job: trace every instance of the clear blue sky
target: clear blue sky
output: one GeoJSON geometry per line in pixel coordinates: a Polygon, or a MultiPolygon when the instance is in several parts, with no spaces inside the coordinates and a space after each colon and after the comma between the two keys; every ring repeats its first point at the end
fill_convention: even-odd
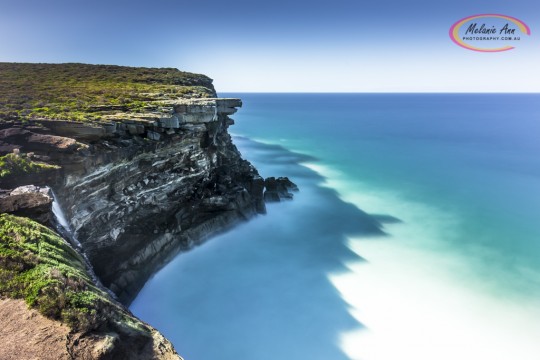
{"type": "Polygon", "coordinates": [[[540,3],[536,0],[462,0],[450,1],[404,0],[263,1],[245,0],[211,1],[158,0],[152,1],[126,0],[0,0],[0,61],[35,62],[76,62],[168,67],[206,74],[214,79],[218,91],[516,91],[540,91],[540,3]],[[464,17],[480,13],[501,13],[519,18],[529,25],[533,34],[515,50],[499,53],[480,53],[466,50],[449,41],[448,30],[454,22],[464,17]]]}

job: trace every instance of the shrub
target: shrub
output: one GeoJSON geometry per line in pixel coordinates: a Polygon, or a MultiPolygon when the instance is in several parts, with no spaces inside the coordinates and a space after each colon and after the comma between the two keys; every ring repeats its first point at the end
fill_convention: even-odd
{"type": "Polygon", "coordinates": [[[14,154],[9,154],[0,157],[0,180],[8,177],[15,176],[19,176],[29,174],[37,173],[58,168],[58,166],[51,165],[43,163],[33,161],[27,157],[22,155],[14,154]]]}

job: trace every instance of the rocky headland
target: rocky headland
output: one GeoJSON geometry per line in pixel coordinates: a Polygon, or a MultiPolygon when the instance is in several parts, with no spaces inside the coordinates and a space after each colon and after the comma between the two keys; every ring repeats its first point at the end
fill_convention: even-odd
{"type": "Polygon", "coordinates": [[[226,129],[235,122],[229,117],[242,105],[239,99],[218,98],[209,77],[172,70],[77,64],[2,64],[0,68],[0,192],[0,296],[2,338],[11,338],[10,347],[0,345],[0,358],[31,358],[43,348],[51,349],[44,358],[131,359],[178,359],[173,346],[154,329],[134,317],[126,308],[150,276],[174,256],[237,224],[265,211],[265,202],[291,199],[296,187],[288,178],[262,178],[251,164],[242,158],[226,129]]]}

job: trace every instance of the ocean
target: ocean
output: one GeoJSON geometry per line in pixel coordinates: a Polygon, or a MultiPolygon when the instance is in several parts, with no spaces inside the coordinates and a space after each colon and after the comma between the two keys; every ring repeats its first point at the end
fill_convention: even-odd
{"type": "Polygon", "coordinates": [[[540,94],[228,94],[219,96],[243,98],[244,106],[233,117],[237,123],[229,129],[244,157],[255,164],[262,176],[287,176],[301,188],[294,200],[268,205],[268,213],[243,224],[174,259],[148,282],[131,306],[132,312],[164,333],[187,360],[346,359],[379,360],[412,359],[537,360],[540,355],[540,129],[540,94]]]}

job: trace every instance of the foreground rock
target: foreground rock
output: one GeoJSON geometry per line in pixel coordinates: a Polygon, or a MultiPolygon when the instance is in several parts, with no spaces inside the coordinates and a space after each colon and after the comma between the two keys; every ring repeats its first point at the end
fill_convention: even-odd
{"type": "Polygon", "coordinates": [[[181,360],[170,343],[156,331],[149,327],[149,345],[143,346],[143,350],[137,353],[138,346],[120,351],[114,347],[120,340],[111,336],[86,335],[78,333],[72,333],[68,326],[45,317],[35,310],[28,308],[24,301],[11,299],[0,299],[0,337],[2,341],[0,348],[0,359],[7,360],[37,359],[44,360],[100,359],[135,359],[146,360],[150,359],[181,360]]]}
{"type": "Polygon", "coordinates": [[[3,343],[0,347],[0,359],[7,359],[156,359],[180,359],[172,345],[155,330],[135,317],[122,305],[113,299],[95,282],[83,257],[69,245],[67,241],[48,228],[29,219],[0,213],[0,296],[0,333],[3,343]]]}

